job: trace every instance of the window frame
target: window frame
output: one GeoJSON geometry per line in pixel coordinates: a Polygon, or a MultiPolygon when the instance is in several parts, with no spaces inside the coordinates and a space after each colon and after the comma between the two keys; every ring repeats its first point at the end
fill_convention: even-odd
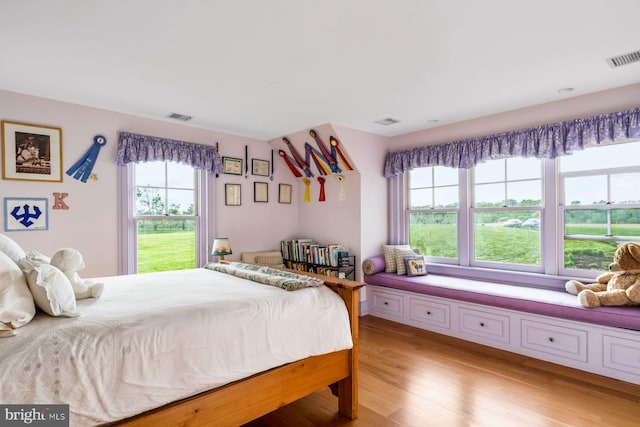
{"type": "Polygon", "coordinates": [[[137,274],[137,221],[143,219],[176,220],[187,219],[196,221],[196,254],[195,267],[202,267],[209,259],[209,246],[208,242],[213,241],[214,229],[214,214],[215,186],[213,182],[213,175],[194,167],[195,185],[194,215],[167,215],[139,216],[135,215],[135,193],[136,189],[135,182],[135,163],[130,163],[125,165],[118,166],[118,174],[119,216],[118,220],[120,233],[120,245],[118,268],[120,275],[137,274]]]}
{"type": "MultiPolygon", "coordinates": [[[[590,281],[603,271],[597,270],[568,269],[564,267],[564,211],[574,209],[631,209],[640,208],[640,203],[610,204],[564,206],[564,177],[569,176],[616,174],[640,171],[640,166],[602,168],[595,171],[574,171],[561,173],[560,166],[561,157],[556,159],[540,159],[542,163],[542,203],[540,207],[507,207],[508,210],[519,209],[529,210],[540,209],[541,251],[541,260],[542,268],[538,271],[527,271],[523,269],[506,270],[492,265],[480,265],[472,261],[473,228],[471,222],[473,220],[472,195],[473,182],[471,169],[458,169],[459,177],[458,248],[458,259],[448,263],[426,257],[430,272],[469,278],[510,283],[526,286],[552,288],[564,291],[564,283],[570,279],[590,281]]],[[[390,179],[391,225],[390,235],[397,236],[394,242],[400,244],[409,242],[409,219],[410,211],[408,173],[404,173],[397,178],[390,179]],[[401,209],[404,215],[394,214],[401,209]]],[[[627,139],[616,143],[640,143],[639,139],[627,139]]],[[[605,144],[599,144],[585,149],[596,148],[605,144]]]]}
{"type": "Polygon", "coordinates": [[[434,168],[442,166],[430,166],[431,172],[431,187],[411,187],[410,171],[406,175],[406,185],[404,185],[406,192],[405,199],[407,203],[405,211],[406,237],[406,241],[410,242],[410,235],[411,215],[418,213],[456,213],[456,222],[457,228],[456,232],[457,238],[457,247],[458,257],[454,258],[450,258],[429,256],[425,256],[425,260],[429,262],[444,264],[450,264],[457,265],[460,257],[460,217],[461,205],[460,195],[458,198],[458,207],[454,208],[437,208],[433,206],[435,199],[435,188],[458,187],[458,193],[459,195],[462,187],[460,172],[458,172],[457,184],[436,185],[435,178],[435,172],[434,168]],[[414,208],[410,206],[411,197],[410,196],[411,191],[420,188],[431,188],[431,207],[425,208],[414,208]]]}
{"type": "Polygon", "coordinates": [[[468,210],[469,212],[469,230],[468,237],[469,263],[470,267],[487,268],[501,270],[511,270],[521,272],[544,273],[544,257],[545,249],[543,244],[544,222],[543,217],[545,202],[545,190],[544,186],[545,178],[545,173],[544,160],[541,159],[529,158],[540,162],[539,178],[527,178],[509,179],[508,174],[508,162],[509,158],[497,158],[487,162],[498,160],[504,160],[503,175],[503,179],[499,181],[476,183],[476,169],[472,168],[469,172],[469,193],[470,201],[468,210]],[[538,211],[540,220],[539,235],[540,257],[540,265],[534,265],[481,260],[476,259],[475,252],[476,248],[475,235],[475,214],[482,212],[510,212],[513,211],[538,211]],[[509,183],[532,181],[540,180],[540,204],[529,206],[508,206],[509,197],[508,190],[509,183]],[[504,186],[503,190],[504,194],[503,205],[500,207],[476,207],[476,185],[500,184],[504,186]]]}
{"type": "Polygon", "coordinates": [[[610,220],[612,211],[619,209],[640,209],[640,203],[617,203],[611,200],[611,176],[630,173],[640,173],[640,165],[636,166],[615,167],[594,169],[576,171],[562,172],[558,164],[558,173],[559,185],[558,187],[559,197],[557,222],[561,231],[561,237],[558,243],[560,248],[559,253],[561,257],[558,261],[558,271],[560,275],[580,275],[589,277],[593,276],[595,270],[571,269],[565,267],[564,259],[565,245],[565,240],[605,241],[609,242],[622,241],[632,241],[640,244],[640,236],[623,236],[607,235],[603,236],[591,235],[569,235],[566,233],[565,214],[567,211],[578,210],[590,210],[607,211],[608,222],[608,226],[611,226],[610,220]],[[607,199],[606,203],[573,205],[567,203],[564,184],[566,179],[578,177],[588,177],[590,176],[606,176],[607,199]]]}

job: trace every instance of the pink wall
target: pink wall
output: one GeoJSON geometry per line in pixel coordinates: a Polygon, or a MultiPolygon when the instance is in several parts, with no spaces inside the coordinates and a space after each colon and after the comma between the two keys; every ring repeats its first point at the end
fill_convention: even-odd
{"type": "MultiPolygon", "coordinates": [[[[303,202],[305,188],[303,177],[295,178],[282,159],[279,159],[281,168],[286,170],[290,177],[295,180],[294,196],[298,207],[298,218],[297,227],[290,230],[292,234],[286,238],[311,238],[322,244],[341,243],[348,247],[352,254],[358,255],[360,250],[360,226],[359,222],[360,202],[360,174],[358,170],[348,171],[340,165],[344,179],[345,200],[339,200],[340,186],[334,173],[325,176],[325,201],[319,201],[320,191],[320,185],[317,180],[320,175],[314,163],[310,166],[314,176],[311,180],[310,189],[310,202],[303,202]]],[[[285,135],[304,159],[305,155],[304,143],[309,142],[314,148],[318,148],[316,143],[309,133],[308,129],[285,135]]],[[[330,124],[313,127],[328,148],[330,135],[336,137],[342,145],[346,145],[343,138],[337,134],[330,124]]],[[[279,138],[269,142],[276,151],[281,149],[290,155],[290,148],[279,138]]],[[[351,142],[342,148],[347,152],[351,165],[357,169],[357,164],[351,157],[351,142]]]]}
{"type": "MultiPolygon", "coordinates": [[[[94,170],[98,177],[98,181],[79,182],[64,174],[62,183],[52,183],[0,180],[0,197],[46,197],[49,201],[49,231],[6,232],[26,250],[35,250],[49,255],[61,247],[75,247],[84,255],[86,267],[81,273],[85,278],[118,274],[118,242],[117,169],[115,159],[118,131],[124,131],[212,145],[218,140],[222,156],[243,157],[245,144],[250,146],[250,157],[270,160],[270,147],[262,141],[187,126],[167,121],[150,119],[4,91],[0,91],[0,119],[62,128],[63,168],[64,172],[83,155],[91,145],[96,134],[105,135],[108,142],[101,152],[94,170]],[[52,210],[53,192],[65,192],[70,194],[65,200],[70,210],[52,210]]],[[[244,251],[276,247],[282,236],[289,235],[291,228],[297,226],[296,204],[279,206],[277,202],[276,183],[291,182],[288,172],[276,167],[275,181],[269,183],[269,204],[253,204],[252,175],[248,178],[223,175],[217,180],[216,234],[231,237],[235,257],[244,251]],[[224,182],[238,182],[242,184],[242,207],[224,207],[224,182]]],[[[4,233],[4,211],[0,209],[1,232],[4,233]]]]}
{"type": "MultiPolygon", "coordinates": [[[[351,255],[357,255],[357,278],[362,279],[360,266],[363,259],[381,253],[381,246],[387,239],[388,206],[387,197],[386,180],[383,176],[383,167],[386,144],[388,138],[340,126],[325,124],[313,128],[320,136],[324,143],[328,145],[330,136],[337,138],[345,151],[349,161],[354,170],[349,171],[340,164],[344,181],[345,200],[339,200],[340,187],[335,174],[325,176],[325,201],[319,201],[320,186],[316,179],[319,175],[316,166],[312,165],[311,169],[314,174],[310,187],[310,202],[303,202],[305,188],[303,177],[295,178],[296,184],[294,189],[297,199],[299,216],[298,226],[288,238],[309,237],[323,244],[342,243],[348,247],[351,255]]],[[[304,158],[304,145],[306,141],[317,149],[315,141],[309,136],[309,129],[285,135],[304,158]]],[[[289,148],[280,137],[269,142],[276,150],[281,149],[290,154],[289,148]]],[[[283,162],[281,168],[288,169],[283,162]]]]}
{"type": "Polygon", "coordinates": [[[381,245],[388,243],[388,204],[387,181],[383,176],[383,166],[389,138],[341,126],[334,126],[336,132],[344,141],[348,141],[349,153],[356,164],[360,173],[359,216],[357,220],[360,232],[360,248],[359,257],[361,261],[369,257],[382,254],[381,245]]]}
{"type": "MultiPolygon", "coordinates": [[[[274,153],[274,181],[267,177],[251,175],[251,158],[271,161],[271,153],[272,147],[266,142],[249,141],[248,147],[249,167],[249,172],[247,176],[221,175],[218,180],[216,199],[216,225],[218,236],[230,238],[234,254],[224,258],[231,260],[239,260],[242,251],[279,250],[280,241],[291,237],[298,228],[299,217],[298,212],[299,204],[298,189],[294,178],[277,154],[277,148],[274,153]],[[241,183],[241,206],[225,206],[224,183],[241,183]],[[268,203],[254,202],[254,182],[266,182],[268,186],[268,203]],[[278,202],[279,184],[292,184],[292,197],[291,204],[283,204],[278,202]]],[[[241,143],[220,144],[220,155],[244,159],[246,141],[241,143]]]]}

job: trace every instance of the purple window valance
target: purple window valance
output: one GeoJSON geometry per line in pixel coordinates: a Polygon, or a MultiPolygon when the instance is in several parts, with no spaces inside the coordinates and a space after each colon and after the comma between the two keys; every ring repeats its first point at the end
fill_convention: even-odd
{"type": "Polygon", "coordinates": [[[498,157],[534,157],[544,159],[551,159],[584,149],[586,145],[594,143],[611,142],[621,139],[640,139],[640,107],[626,111],[611,113],[546,125],[483,137],[473,138],[437,145],[415,147],[411,149],[387,153],[383,175],[387,178],[395,177],[413,168],[431,166],[444,166],[468,169],[483,161],[498,157]]]}
{"type": "Polygon", "coordinates": [[[122,132],[119,135],[116,157],[116,163],[121,166],[130,163],[153,161],[172,161],[193,166],[194,168],[201,169],[213,174],[219,174],[223,172],[222,161],[215,147],[211,146],[162,138],[122,132]]]}

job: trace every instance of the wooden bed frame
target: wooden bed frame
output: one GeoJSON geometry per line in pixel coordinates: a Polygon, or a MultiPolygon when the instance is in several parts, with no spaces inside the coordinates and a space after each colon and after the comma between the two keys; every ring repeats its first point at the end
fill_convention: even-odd
{"type": "MultiPolygon", "coordinates": [[[[358,315],[359,289],[363,287],[364,283],[309,273],[303,273],[322,280],[344,300],[349,314],[353,348],[323,355],[311,357],[284,365],[197,395],[124,420],[114,424],[120,426],[166,426],[187,425],[192,426],[213,425],[217,427],[242,425],[330,385],[333,392],[337,389],[339,414],[350,419],[356,419],[358,415],[358,315]]],[[[301,272],[288,270],[297,273],[301,272]]]]}

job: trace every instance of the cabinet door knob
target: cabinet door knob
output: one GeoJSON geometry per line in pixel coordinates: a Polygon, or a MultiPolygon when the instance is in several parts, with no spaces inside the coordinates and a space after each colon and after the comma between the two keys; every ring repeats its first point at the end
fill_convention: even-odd
{"type": "Polygon", "coordinates": [[[548,338],[549,342],[553,342],[556,340],[552,337],[550,337],[548,338]]]}
{"type": "Polygon", "coordinates": [[[485,326],[485,323],[484,322],[480,322],[480,326],[483,327],[485,326]]]}
{"type": "Polygon", "coordinates": [[[427,315],[431,315],[431,312],[429,311],[426,312],[427,315]]]}
{"type": "Polygon", "coordinates": [[[389,303],[385,301],[384,304],[384,305],[388,305],[389,303]]]}

